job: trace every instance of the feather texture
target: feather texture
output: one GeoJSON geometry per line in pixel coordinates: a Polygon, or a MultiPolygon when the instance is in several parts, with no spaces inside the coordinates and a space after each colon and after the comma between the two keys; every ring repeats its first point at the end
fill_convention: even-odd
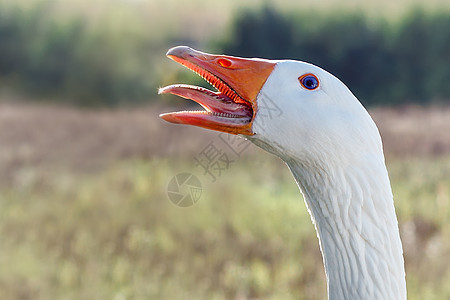
{"type": "Polygon", "coordinates": [[[270,118],[267,113],[257,114],[254,121],[255,135],[249,138],[257,145],[283,159],[289,167],[303,195],[309,212],[316,229],[323,257],[328,284],[329,299],[406,299],[406,286],[402,248],[388,175],[384,160],[381,138],[376,126],[365,109],[345,85],[332,75],[317,67],[306,63],[291,61],[284,61],[277,64],[258,97],[258,107],[267,107],[274,102],[281,112],[278,118],[270,118]],[[296,79],[304,73],[313,73],[320,79],[320,89],[312,92],[301,88],[296,79]]]}

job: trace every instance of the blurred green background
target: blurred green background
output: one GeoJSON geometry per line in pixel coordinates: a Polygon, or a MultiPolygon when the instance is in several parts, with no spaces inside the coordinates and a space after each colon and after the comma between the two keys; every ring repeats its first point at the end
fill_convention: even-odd
{"type": "Polygon", "coordinates": [[[308,61],[323,67],[343,80],[369,110],[379,127],[383,138],[405,253],[409,299],[449,299],[450,293],[450,2],[446,0],[356,1],[349,0],[299,1],[280,0],[276,1],[76,0],[0,0],[0,299],[324,299],[326,295],[325,275],[314,229],[293,178],[282,162],[250,144],[245,144],[242,153],[233,152],[222,136],[205,130],[172,125],[159,120],[158,114],[191,104],[175,97],[157,95],[157,88],[172,83],[206,84],[194,74],[165,58],[166,49],[178,45],[187,45],[203,51],[250,57],[289,58],[308,61]],[[169,201],[167,191],[168,181],[181,172],[193,173],[201,181],[202,193],[198,203],[182,209],[169,201]],[[212,180],[196,163],[195,159],[211,142],[231,159],[231,164],[212,180]]]}
{"type": "Polygon", "coordinates": [[[346,82],[366,105],[416,103],[423,104],[448,102],[450,98],[450,71],[448,67],[450,48],[450,21],[448,1],[427,1],[427,6],[412,6],[406,1],[399,1],[394,4],[383,1],[372,4],[357,5],[351,1],[316,3],[281,1],[261,3],[254,1],[242,3],[238,1],[158,1],[97,1],[93,4],[87,1],[4,1],[0,5],[0,72],[2,88],[21,89],[36,98],[57,98],[54,100],[86,105],[117,105],[155,101],[154,92],[160,84],[173,78],[173,72],[167,72],[167,62],[161,62],[168,47],[178,44],[186,44],[208,50],[237,55],[255,57],[300,59],[320,65],[346,82]]]}

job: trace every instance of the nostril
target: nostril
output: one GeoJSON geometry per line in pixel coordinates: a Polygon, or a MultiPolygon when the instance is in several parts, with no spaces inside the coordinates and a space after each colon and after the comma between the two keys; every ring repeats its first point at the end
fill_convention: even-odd
{"type": "Polygon", "coordinates": [[[231,67],[232,63],[230,60],[224,59],[219,59],[217,62],[223,67],[227,68],[231,67]]]}

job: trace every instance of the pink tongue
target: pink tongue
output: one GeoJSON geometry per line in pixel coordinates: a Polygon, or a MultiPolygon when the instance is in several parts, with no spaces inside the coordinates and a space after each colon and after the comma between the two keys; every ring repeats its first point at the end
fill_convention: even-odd
{"type": "Polygon", "coordinates": [[[173,85],[166,87],[159,90],[159,94],[168,93],[173,94],[184,98],[192,100],[198,103],[203,106],[207,110],[213,112],[224,113],[228,113],[239,116],[252,116],[251,110],[245,105],[240,104],[233,102],[230,98],[225,95],[218,93],[216,93],[204,88],[188,85],[173,85]]]}

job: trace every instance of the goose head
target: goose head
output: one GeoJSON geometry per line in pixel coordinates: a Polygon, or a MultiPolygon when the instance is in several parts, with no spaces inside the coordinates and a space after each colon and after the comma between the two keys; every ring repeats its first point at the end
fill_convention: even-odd
{"type": "Polygon", "coordinates": [[[243,58],[221,55],[213,55],[197,51],[184,46],[169,49],[167,56],[195,72],[205,79],[218,90],[214,92],[204,88],[181,84],[173,85],[160,89],[160,94],[170,93],[198,102],[205,109],[201,111],[184,111],[159,115],[165,120],[174,123],[192,125],[223,132],[244,136],[260,147],[280,157],[284,160],[295,159],[303,161],[314,161],[325,156],[330,156],[343,163],[357,155],[381,151],[381,142],[376,126],[359,101],[339,79],[319,67],[302,61],[286,60],[270,60],[254,58],[243,58]]]}

